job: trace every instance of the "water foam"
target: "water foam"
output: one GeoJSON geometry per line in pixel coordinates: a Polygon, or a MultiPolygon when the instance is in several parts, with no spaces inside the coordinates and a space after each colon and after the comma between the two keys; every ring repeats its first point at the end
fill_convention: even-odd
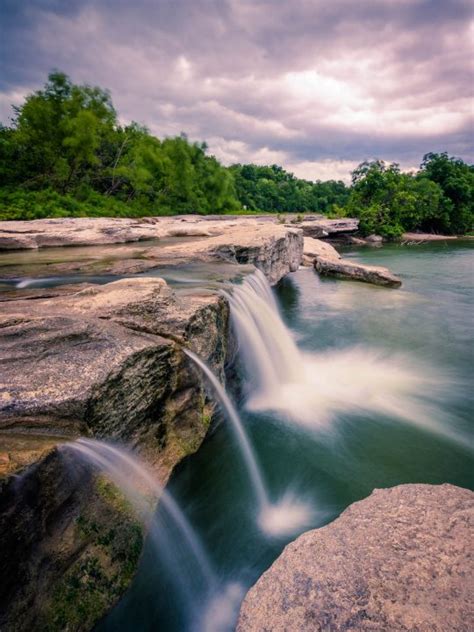
{"type": "Polygon", "coordinates": [[[321,353],[304,354],[298,348],[290,332],[283,322],[269,285],[264,275],[258,270],[230,292],[225,293],[230,301],[232,318],[239,343],[239,350],[245,367],[249,389],[246,405],[249,410],[257,412],[272,411],[282,419],[292,421],[311,429],[326,432],[335,430],[332,422],[342,413],[380,415],[409,422],[464,444],[467,442],[444,425],[438,404],[451,386],[450,380],[407,355],[389,353],[359,346],[346,349],[332,349],[321,353]]]}
{"type": "Polygon", "coordinates": [[[204,361],[191,351],[185,349],[184,351],[205,374],[212,386],[231,424],[235,437],[248,472],[252,489],[256,497],[259,512],[257,521],[261,529],[268,535],[273,536],[293,533],[303,526],[309,523],[312,511],[309,505],[305,505],[287,494],[280,502],[274,504],[270,501],[259,463],[239,415],[221,383],[204,361]]]}

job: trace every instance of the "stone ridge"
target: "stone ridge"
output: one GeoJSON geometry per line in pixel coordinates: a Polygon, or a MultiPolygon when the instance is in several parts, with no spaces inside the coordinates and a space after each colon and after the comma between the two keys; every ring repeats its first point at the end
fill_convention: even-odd
{"type": "Polygon", "coordinates": [[[474,568],[472,562],[474,535],[474,492],[448,484],[440,485],[408,484],[386,489],[376,490],[367,498],[350,506],[335,521],[324,527],[307,532],[288,545],[280,556],[249,591],[241,608],[236,632],[310,632],[343,631],[360,632],[368,630],[394,632],[470,632],[474,629],[474,568]]]}
{"type": "Polygon", "coordinates": [[[59,632],[73,621],[75,630],[88,630],[117,601],[133,577],[142,546],[142,529],[140,524],[102,483],[86,473],[79,479],[73,478],[56,446],[80,435],[121,440],[137,448],[164,484],[176,464],[198,448],[207,433],[215,406],[207,397],[202,378],[180,348],[185,344],[204,358],[221,377],[228,350],[228,304],[218,295],[175,295],[161,278],[137,278],[118,281],[44,299],[13,300],[3,303],[0,321],[0,514],[0,619],[0,630],[26,632],[37,627],[59,632]]]}

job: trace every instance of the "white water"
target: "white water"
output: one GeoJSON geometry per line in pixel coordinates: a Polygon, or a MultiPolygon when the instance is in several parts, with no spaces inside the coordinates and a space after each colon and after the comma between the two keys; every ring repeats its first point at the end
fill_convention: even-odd
{"type": "Polygon", "coordinates": [[[272,536],[279,536],[294,532],[299,528],[310,523],[312,512],[308,506],[292,498],[287,494],[279,503],[271,503],[266,488],[257,459],[238,413],[222,385],[214,374],[201,358],[185,348],[184,351],[203,372],[206,376],[214,389],[219,401],[222,405],[229,420],[248,471],[250,481],[258,503],[258,522],[263,531],[272,536]]]}
{"type": "Polygon", "coordinates": [[[360,347],[305,354],[298,349],[289,331],[282,320],[270,287],[262,272],[257,271],[226,295],[230,303],[233,322],[250,389],[246,404],[251,411],[273,411],[286,420],[291,420],[313,429],[328,431],[337,415],[343,413],[381,414],[387,417],[397,417],[460,442],[465,442],[444,426],[439,410],[434,401],[446,391],[451,381],[406,356],[382,353],[376,350],[360,347]]]}
{"type": "MultiPolygon", "coordinates": [[[[64,447],[77,453],[90,463],[98,468],[110,477],[113,482],[121,489],[138,514],[147,521],[151,516],[151,512],[154,508],[154,503],[159,497],[174,525],[179,531],[189,551],[196,561],[204,580],[209,588],[213,587],[215,583],[215,577],[203,548],[200,542],[183,513],[171,495],[158,483],[153,475],[146,466],[136,456],[123,448],[101,441],[82,438],[64,447]]],[[[156,532],[153,522],[150,526],[150,534],[153,539],[159,540],[160,534],[156,532]]]]}
{"type": "Polygon", "coordinates": [[[190,619],[188,628],[194,632],[223,632],[229,629],[230,622],[234,620],[243,595],[243,588],[240,583],[233,582],[220,586],[201,543],[185,516],[169,492],[164,490],[144,463],[139,460],[136,455],[121,447],[101,441],[82,438],[72,443],[63,445],[63,450],[69,450],[107,475],[120,489],[143,520],[148,523],[150,540],[154,553],[163,558],[187,602],[187,608],[190,619]],[[184,550],[176,551],[173,546],[174,538],[167,535],[163,524],[158,522],[151,512],[158,496],[171,522],[173,531],[180,533],[184,550]],[[191,557],[195,564],[183,567],[183,558],[186,562],[191,557]],[[190,577],[198,567],[201,578],[190,577]]]}

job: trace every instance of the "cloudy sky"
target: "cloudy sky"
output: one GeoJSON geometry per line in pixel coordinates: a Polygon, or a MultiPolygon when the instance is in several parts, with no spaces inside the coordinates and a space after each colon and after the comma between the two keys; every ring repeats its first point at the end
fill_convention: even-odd
{"type": "Polygon", "coordinates": [[[348,178],[350,170],[364,159],[377,157],[400,162],[403,168],[417,167],[424,152],[445,151],[473,162],[473,84],[474,3],[462,0],[0,0],[0,120],[7,123],[12,103],[20,103],[25,94],[40,87],[51,69],[65,70],[75,82],[93,83],[109,89],[122,121],[138,120],[160,136],[186,132],[192,139],[208,141],[211,152],[226,163],[238,162],[277,163],[307,179],[348,178]]]}

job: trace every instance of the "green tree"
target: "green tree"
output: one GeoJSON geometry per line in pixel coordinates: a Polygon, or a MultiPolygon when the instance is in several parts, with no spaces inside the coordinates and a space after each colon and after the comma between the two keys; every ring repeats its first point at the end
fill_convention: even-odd
{"type": "Polygon", "coordinates": [[[113,131],[116,120],[116,114],[111,102],[109,93],[96,87],[73,85],[67,76],[62,73],[56,72],[50,74],[44,89],[29,95],[22,106],[15,108],[12,133],[10,139],[16,159],[17,171],[13,181],[32,188],[42,188],[46,183],[64,192],[72,190],[87,173],[96,169],[99,163],[99,147],[113,131]]]}
{"type": "MultiPolygon", "coordinates": [[[[401,172],[398,163],[387,165],[384,161],[376,160],[362,163],[353,172],[351,194],[345,210],[348,215],[354,215],[360,219],[360,229],[363,234],[377,233],[389,238],[398,238],[404,231],[417,230],[427,231],[440,230],[447,232],[456,232],[452,219],[453,203],[447,198],[439,179],[431,178],[428,167],[415,175],[401,172]]],[[[469,185],[464,177],[462,194],[458,191],[458,198],[469,199],[469,185]]],[[[473,172],[461,161],[461,166],[456,161],[456,168],[461,170],[464,176],[473,172]]],[[[458,233],[469,229],[469,219],[463,223],[456,223],[458,233]]],[[[447,159],[449,165],[453,165],[451,159],[447,159]]],[[[464,219],[468,214],[464,208],[464,219]]]]}
{"type": "Polygon", "coordinates": [[[431,218],[430,228],[442,232],[461,234],[472,230],[474,221],[474,167],[457,158],[449,157],[447,153],[428,153],[424,157],[420,167],[419,175],[420,179],[426,178],[439,185],[443,195],[441,203],[442,211],[439,215],[431,218]]]}

